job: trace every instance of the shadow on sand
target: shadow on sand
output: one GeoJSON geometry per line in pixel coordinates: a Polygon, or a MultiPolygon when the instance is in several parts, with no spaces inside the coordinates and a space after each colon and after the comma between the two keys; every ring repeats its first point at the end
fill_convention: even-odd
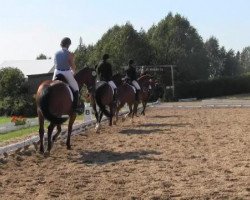
{"type": "Polygon", "coordinates": [[[166,123],[147,123],[143,124],[137,125],[137,127],[166,127],[164,126],[173,127],[183,127],[191,125],[188,123],[172,123],[174,124],[166,123]]]}
{"type": "Polygon", "coordinates": [[[142,134],[140,135],[147,134],[151,134],[156,132],[160,132],[164,130],[158,129],[143,130],[139,129],[125,129],[120,131],[117,133],[131,135],[138,134],[142,134]]]}
{"type": "Polygon", "coordinates": [[[148,118],[174,118],[183,117],[180,115],[157,115],[153,116],[148,116],[148,118]]]}
{"type": "Polygon", "coordinates": [[[76,158],[78,159],[73,161],[76,162],[78,162],[80,164],[95,164],[102,165],[110,163],[117,162],[124,160],[144,160],[144,159],[148,160],[152,160],[152,158],[148,155],[158,155],[162,154],[156,151],[147,151],[141,150],[141,151],[121,152],[117,152],[102,150],[100,151],[85,151],[80,153],[80,158],[76,158]]]}

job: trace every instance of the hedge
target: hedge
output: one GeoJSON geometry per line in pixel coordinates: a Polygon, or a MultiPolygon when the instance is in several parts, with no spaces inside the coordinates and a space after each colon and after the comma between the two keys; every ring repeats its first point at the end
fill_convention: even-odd
{"type": "Polygon", "coordinates": [[[229,95],[248,93],[250,92],[250,78],[249,74],[244,76],[234,77],[224,77],[219,79],[207,80],[201,80],[186,82],[177,82],[175,86],[175,96],[177,99],[184,98],[199,98],[197,99],[215,97],[229,95]]]}

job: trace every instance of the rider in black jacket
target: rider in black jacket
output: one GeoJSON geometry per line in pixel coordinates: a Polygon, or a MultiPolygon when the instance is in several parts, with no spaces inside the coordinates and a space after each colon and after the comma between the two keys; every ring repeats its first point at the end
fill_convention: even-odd
{"type": "Polygon", "coordinates": [[[109,55],[104,53],[103,58],[96,67],[97,69],[97,73],[100,81],[102,81],[109,82],[107,83],[111,86],[114,91],[114,101],[116,104],[117,98],[117,88],[115,84],[112,80],[112,74],[113,76],[112,70],[112,66],[107,60],[109,59],[109,55]]]}
{"type": "Polygon", "coordinates": [[[136,89],[136,101],[140,100],[139,99],[139,93],[141,89],[137,81],[137,77],[136,68],[134,66],[134,60],[129,60],[128,66],[125,71],[126,75],[126,79],[128,79],[136,89]]]}

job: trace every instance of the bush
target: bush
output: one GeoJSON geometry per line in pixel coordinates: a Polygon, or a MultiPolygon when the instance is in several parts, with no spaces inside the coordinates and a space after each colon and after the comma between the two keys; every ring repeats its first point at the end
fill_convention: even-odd
{"type": "Polygon", "coordinates": [[[0,115],[5,115],[9,116],[14,115],[21,115],[26,117],[35,116],[36,114],[36,106],[34,98],[28,95],[23,95],[18,98],[6,97],[1,101],[0,102],[0,115]]]}
{"type": "Polygon", "coordinates": [[[248,75],[249,76],[230,77],[226,77],[218,79],[208,80],[202,80],[186,82],[180,82],[176,83],[175,90],[175,94],[176,98],[195,98],[195,97],[200,99],[203,98],[215,97],[220,96],[231,95],[245,93],[249,93],[250,91],[250,76],[248,75]]]}

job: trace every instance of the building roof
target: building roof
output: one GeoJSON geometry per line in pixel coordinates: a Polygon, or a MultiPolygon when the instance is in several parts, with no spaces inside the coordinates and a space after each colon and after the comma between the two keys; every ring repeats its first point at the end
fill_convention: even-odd
{"type": "Polygon", "coordinates": [[[0,69],[6,67],[12,67],[20,69],[26,77],[29,75],[42,74],[54,72],[53,71],[54,62],[53,59],[48,59],[46,60],[14,60],[4,61],[4,62],[0,64],[0,69]]]}

